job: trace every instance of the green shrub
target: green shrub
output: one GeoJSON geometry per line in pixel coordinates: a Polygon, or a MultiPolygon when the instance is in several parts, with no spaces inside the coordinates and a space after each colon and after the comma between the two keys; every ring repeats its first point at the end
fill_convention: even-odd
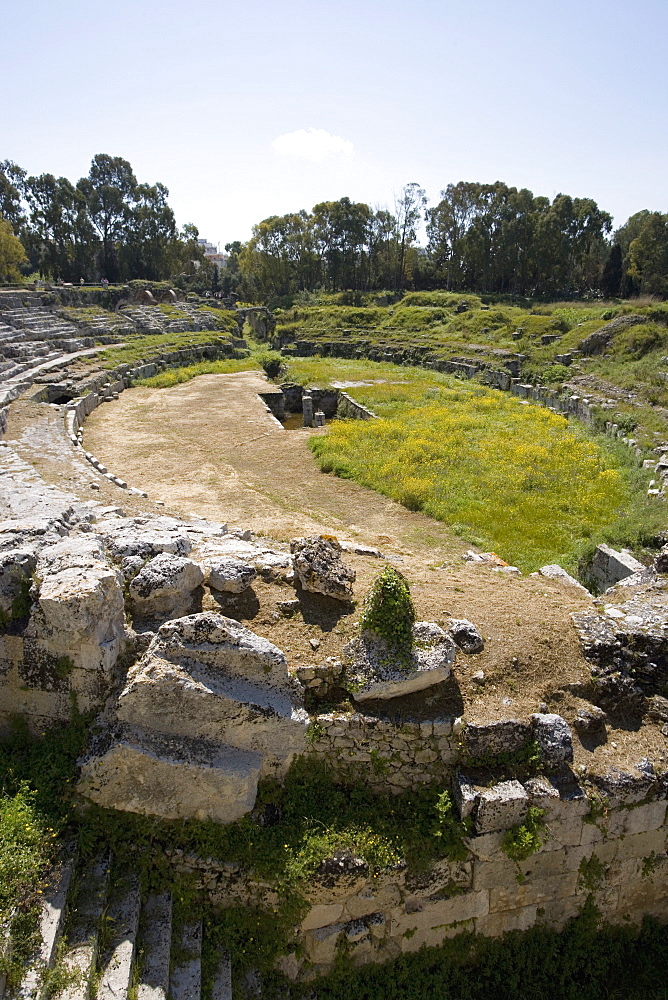
{"type": "Polygon", "coordinates": [[[360,621],[360,627],[381,637],[391,649],[406,660],[410,655],[413,641],[412,628],[416,618],[415,610],[411,596],[408,583],[403,575],[393,567],[386,567],[378,576],[365,600],[360,621]]]}
{"type": "Polygon", "coordinates": [[[516,862],[522,861],[538,851],[542,845],[542,831],[544,827],[544,810],[533,806],[529,808],[527,818],[524,824],[519,825],[507,831],[502,840],[501,848],[510,859],[516,862]]]}
{"type": "Polygon", "coordinates": [[[266,375],[270,378],[276,377],[280,373],[282,365],[282,357],[279,352],[271,351],[258,353],[257,358],[266,375]]]}

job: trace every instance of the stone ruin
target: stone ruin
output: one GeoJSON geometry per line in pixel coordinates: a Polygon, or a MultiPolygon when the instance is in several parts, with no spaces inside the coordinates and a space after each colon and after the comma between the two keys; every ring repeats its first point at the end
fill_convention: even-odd
{"type": "MultiPolygon", "coordinates": [[[[257,578],[297,589],[284,608],[287,616],[307,593],[343,603],[359,597],[343,545],[325,536],[295,539],[290,547],[227,528],[224,523],[151,514],[127,517],[119,510],[48,485],[10,447],[0,447],[0,726],[21,715],[35,733],[70,718],[74,701],[80,711],[98,714],[77,786],[80,797],[106,807],[170,819],[187,818],[229,823],[254,810],[259,779],[283,776],[297,755],[310,754],[333,769],[354,766],[369,786],[398,792],[434,781],[451,790],[461,818],[468,821],[467,861],[440,861],[417,875],[400,867],[376,875],[354,856],[330,859],[308,888],[310,908],[298,931],[303,953],[315,971],[329,969],[343,940],[356,963],[384,960],[470,929],[490,936],[539,924],[559,928],[593,895],[603,915],[613,922],[668,915],[667,774],[645,760],[601,774],[580,774],[573,769],[573,740],[604,735],[609,712],[625,713],[639,725],[645,717],[668,727],[668,547],[648,568],[606,548],[597,559],[603,581],[618,573],[615,585],[572,620],[591,670],[590,707],[579,712],[572,732],[564,717],[547,711],[486,722],[430,711],[426,698],[417,715],[398,718],[392,707],[402,698],[440,689],[485,642],[473,623],[453,618],[445,629],[429,621],[416,624],[413,662],[398,669],[367,635],[354,640],[339,659],[313,667],[289,664],[284,651],[222,612],[202,609],[204,596],[247,594],[257,578]],[[525,822],[532,805],[544,810],[540,849],[524,861],[513,861],[501,850],[505,835],[525,822]],[[504,762],[538,747],[543,773],[525,780],[509,777],[504,762]],[[350,692],[351,711],[331,712],[304,707],[338,689],[350,692]],[[595,887],[582,874],[593,857],[603,875],[595,887]]],[[[198,876],[202,888],[217,905],[268,904],[267,887],[218,859],[170,858],[198,876]]],[[[66,417],[73,448],[87,411],[80,398],[73,401],[66,417]]],[[[543,567],[544,575],[579,587],[557,567],[543,567]]],[[[285,971],[298,976],[299,968],[286,957],[285,971]]],[[[377,550],[360,549],[372,559],[381,557],[377,550]]]]}

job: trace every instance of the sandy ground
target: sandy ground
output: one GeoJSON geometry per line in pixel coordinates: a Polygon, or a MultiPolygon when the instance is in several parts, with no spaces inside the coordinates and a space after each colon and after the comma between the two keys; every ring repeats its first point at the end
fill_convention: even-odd
{"type": "MultiPolygon", "coordinates": [[[[485,651],[470,658],[458,653],[454,680],[429,710],[456,711],[471,720],[522,717],[545,706],[571,720],[578,708],[585,706],[589,668],[581,655],[569,613],[589,606],[590,600],[573,589],[538,576],[514,577],[461,560],[468,546],[437,521],[405,509],[374,492],[319,471],[307,445],[312,429],[285,430],[267,411],[257,394],[268,385],[257,372],[201,377],[167,390],[135,388],[95,410],[85,424],[85,445],[116,474],[149,494],[148,500],[134,498],[94,474],[65,438],[60,409],[24,399],[13,405],[7,435],[21,455],[33,463],[45,480],[122,507],[127,514],[146,512],[205,516],[285,542],[298,534],[333,533],[345,542],[374,546],[393,558],[409,580],[419,618],[446,624],[450,616],[473,620],[486,638],[485,651]],[[470,678],[480,669],[485,673],[482,686],[470,678]],[[89,490],[92,480],[101,484],[100,492],[89,490]]],[[[277,611],[277,602],[295,596],[290,587],[259,583],[241,601],[220,601],[217,606],[280,645],[294,665],[320,663],[326,656],[339,656],[360,611],[318,598],[305,602],[302,613],[287,621],[277,611]]],[[[645,754],[660,763],[668,745],[656,726],[637,727],[633,720],[617,719],[606,743],[585,749],[576,738],[576,763],[606,770],[611,762],[630,765],[645,754]]],[[[357,573],[355,598],[362,598],[383,563],[371,556],[345,556],[357,573]]]]}

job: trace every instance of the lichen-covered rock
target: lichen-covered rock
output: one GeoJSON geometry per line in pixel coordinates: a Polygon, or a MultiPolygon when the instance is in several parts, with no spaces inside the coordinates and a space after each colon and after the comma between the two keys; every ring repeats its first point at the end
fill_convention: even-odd
{"type": "Polygon", "coordinates": [[[129,589],[129,593],[133,609],[137,614],[150,616],[168,613],[175,614],[190,608],[193,591],[204,581],[204,574],[199,564],[187,558],[163,552],[149,560],[132,580],[129,589]]]}
{"type": "Polygon", "coordinates": [[[540,748],[543,763],[549,768],[559,768],[573,761],[572,733],[568,724],[560,715],[551,713],[536,713],[531,716],[534,739],[540,748]]]}
{"type": "Polygon", "coordinates": [[[365,632],[344,647],[345,664],[343,684],[358,702],[377,699],[389,699],[405,695],[444,682],[449,677],[455,657],[456,647],[450,636],[435,623],[417,621],[413,627],[413,649],[408,660],[404,662],[391,650],[383,639],[370,632],[365,632]]]}
{"type": "Polygon", "coordinates": [[[322,860],[315,873],[311,878],[305,894],[310,901],[315,902],[322,898],[326,898],[329,903],[347,898],[358,892],[367,881],[369,870],[367,863],[347,850],[336,851],[331,857],[322,860]]]}
{"type": "Polygon", "coordinates": [[[33,606],[26,634],[43,654],[52,658],[65,658],[76,668],[95,671],[101,670],[106,677],[112,670],[125,642],[124,607],[121,574],[109,564],[97,539],[88,535],[70,535],[55,545],[43,550],[38,559],[36,573],[40,581],[37,601],[33,606]]]}
{"type": "Polygon", "coordinates": [[[296,752],[303,752],[309,719],[303,707],[301,685],[288,674],[285,658],[279,649],[234,621],[215,614],[191,616],[163,624],[140,662],[131,669],[117,705],[117,718],[124,724],[170,735],[215,741],[261,754],[263,774],[283,774],[296,752]]]}
{"type": "Polygon", "coordinates": [[[658,573],[668,573],[668,544],[662,545],[662,547],[654,562],[654,567],[658,573]]]}
{"type": "Polygon", "coordinates": [[[260,681],[265,685],[297,695],[302,687],[288,674],[285,654],[268,640],[255,634],[235,620],[213,612],[208,612],[188,616],[165,622],[159,629],[153,648],[156,654],[169,661],[177,663],[187,658],[213,667],[233,676],[260,681]]]}
{"type": "Polygon", "coordinates": [[[355,571],[343,563],[340,555],[341,547],[336,539],[323,536],[312,536],[291,540],[290,547],[293,557],[294,571],[303,589],[310,592],[320,593],[338,600],[349,601],[352,597],[353,591],[352,586],[356,577],[355,571]]]}
{"type": "Polygon", "coordinates": [[[0,624],[27,613],[29,606],[28,593],[31,583],[31,577],[36,567],[36,557],[32,551],[24,549],[14,549],[0,553],[0,624]]]}
{"type": "Polygon", "coordinates": [[[573,721],[574,727],[580,735],[593,736],[604,734],[606,730],[607,714],[598,706],[591,705],[587,708],[579,709],[576,716],[573,721]]]}
{"type": "Polygon", "coordinates": [[[525,820],[528,812],[529,802],[528,794],[520,782],[516,780],[509,780],[495,785],[482,791],[476,796],[477,806],[475,817],[475,829],[478,834],[482,834],[507,829],[520,824],[525,820]]]}
{"type": "Polygon", "coordinates": [[[567,586],[576,589],[584,596],[592,597],[589,591],[573,577],[569,574],[558,564],[548,564],[541,567],[538,571],[542,576],[548,579],[556,580],[567,586]]]}
{"type": "Polygon", "coordinates": [[[476,759],[489,759],[501,754],[512,754],[523,749],[531,739],[531,726],[527,723],[514,719],[509,719],[480,724],[474,723],[467,724],[463,733],[464,746],[469,757],[476,759]]]}
{"type": "Polygon", "coordinates": [[[200,820],[210,819],[219,823],[230,823],[249,812],[254,806],[260,769],[260,756],[199,738],[170,737],[129,727],[119,727],[105,742],[84,760],[77,788],[78,793],[105,808],[156,816],[169,820],[189,818],[200,820]]]}
{"type": "Polygon", "coordinates": [[[256,568],[234,558],[219,558],[208,560],[205,564],[205,582],[212,588],[219,591],[237,594],[244,592],[253,582],[257,575],[256,568]]]}
{"type": "Polygon", "coordinates": [[[186,525],[172,518],[166,517],[149,518],[144,517],[118,519],[109,524],[104,524],[97,528],[113,557],[119,561],[127,556],[138,556],[145,560],[162,553],[169,553],[180,556],[187,556],[192,548],[192,543],[186,530],[186,525]]]}
{"type": "Polygon", "coordinates": [[[483,637],[475,625],[467,619],[450,619],[448,630],[456,645],[466,654],[474,654],[482,651],[484,647],[484,641],[483,637]]]}

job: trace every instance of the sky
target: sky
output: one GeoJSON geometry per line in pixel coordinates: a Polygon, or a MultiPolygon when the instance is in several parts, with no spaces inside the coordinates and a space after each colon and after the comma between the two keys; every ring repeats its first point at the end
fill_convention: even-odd
{"type": "Polygon", "coordinates": [[[0,104],[0,159],[11,159],[32,174],[51,173],[75,181],[87,174],[93,155],[104,152],[130,161],[139,182],[164,182],[179,226],[192,222],[214,244],[249,239],[255,222],[343,197],[390,209],[405,183],[419,182],[434,206],[443,188],[461,180],[491,183],[497,180],[551,198],[560,193],[592,198],[613,216],[616,227],[642,208],[668,213],[668,3],[664,0],[532,0],[356,0],[248,0],[241,2],[122,0],[34,0],[27,6],[0,0],[3,76],[0,104]]]}

